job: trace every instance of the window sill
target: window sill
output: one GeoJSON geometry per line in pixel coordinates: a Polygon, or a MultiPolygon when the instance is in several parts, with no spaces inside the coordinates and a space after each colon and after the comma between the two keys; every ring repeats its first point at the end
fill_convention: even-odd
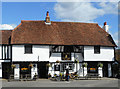
{"type": "Polygon", "coordinates": [[[99,53],[93,53],[96,54],[101,54],[99,53]]]}
{"type": "Polygon", "coordinates": [[[34,54],[32,53],[23,53],[26,54],[34,54]]]}

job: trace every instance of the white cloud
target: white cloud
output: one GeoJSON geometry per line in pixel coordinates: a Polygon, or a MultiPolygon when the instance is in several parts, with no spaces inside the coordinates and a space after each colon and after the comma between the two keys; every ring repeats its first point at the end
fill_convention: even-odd
{"type": "Polygon", "coordinates": [[[17,26],[14,24],[0,24],[0,30],[10,30],[15,28],[17,26]]]}
{"type": "Polygon", "coordinates": [[[97,3],[95,4],[99,6],[97,7],[93,4],[95,3],[85,2],[59,2],[55,5],[54,9],[56,13],[56,17],[62,20],[63,21],[75,21],[80,22],[78,21],[83,22],[94,22],[94,18],[95,19],[106,14],[117,14],[118,12],[118,4],[115,2],[108,2],[110,3],[106,2],[97,3]]]}
{"type": "Polygon", "coordinates": [[[105,13],[106,14],[118,14],[118,2],[108,2],[110,3],[106,2],[102,2],[100,3],[99,4],[99,5],[101,8],[105,13]]]}

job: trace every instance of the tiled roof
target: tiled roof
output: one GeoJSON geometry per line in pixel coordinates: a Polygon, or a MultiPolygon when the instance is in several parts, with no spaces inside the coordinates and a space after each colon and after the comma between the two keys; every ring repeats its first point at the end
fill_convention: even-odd
{"type": "Polygon", "coordinates": [[[39,44],[56,45],[93,45],[110,46],[116,46],[111,36],[97,24],[95,23],[88,23],[70,22],[57,22],[51,21],[51,25],[49,25],[45,24],[45,21],[21,21],[20,25],[19,25],[12,31],[11,44],[39,44]]]}
{"type": "Polygon", "coordinates": [[[12,30],[1,30],[0,33],[0,44],[9,44],[9,40],[12,32],[12,30]]]}

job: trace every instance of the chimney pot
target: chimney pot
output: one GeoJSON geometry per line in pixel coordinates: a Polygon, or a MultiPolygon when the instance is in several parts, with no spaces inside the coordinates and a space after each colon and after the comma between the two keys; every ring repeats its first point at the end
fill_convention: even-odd
{"type": "Polygon", "coordinates": [[[46,16],[49,16],[49,12],[48,10],[46,16]]]}
{"type": "Polygon", "coordinates": [[[49,24],[50,25],[51,24],[49,14],[48,10],[46,14],[45,24],[49,24]]]}
{"type": "Polygon", "coordinates": [[[109,32],[109,25],[108,27],[107,22],[104,22],[104,24],[103,29],[107,32],[109,32]]]}
{"type": "Polygon", "coordinates": [[[107,25],[107,22],[104,22],[104,26],[107,25]]]}

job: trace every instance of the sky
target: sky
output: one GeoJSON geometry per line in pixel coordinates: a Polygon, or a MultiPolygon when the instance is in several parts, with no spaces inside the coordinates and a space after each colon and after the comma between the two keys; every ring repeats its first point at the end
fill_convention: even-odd
{"type": "Polygon", "coordinates": [[[120,27],[120,25],[118,25],[118,3],[116,2],[2,2],[2,24],[0,24],[0,30],[4,30],[5,29],[10,30],[8,29],[13,29],[22,22],[20,21],[23,20],[45,20],[47,10],[48,12],[49,10],[50,20],[52,21],[56,21],[73,22],[77,22],[94,23],[98,23],[102,28],[105,21],[109,26],[109,33],[110,33],[117,44],[118,46],[118,27],[120,27]]]}

